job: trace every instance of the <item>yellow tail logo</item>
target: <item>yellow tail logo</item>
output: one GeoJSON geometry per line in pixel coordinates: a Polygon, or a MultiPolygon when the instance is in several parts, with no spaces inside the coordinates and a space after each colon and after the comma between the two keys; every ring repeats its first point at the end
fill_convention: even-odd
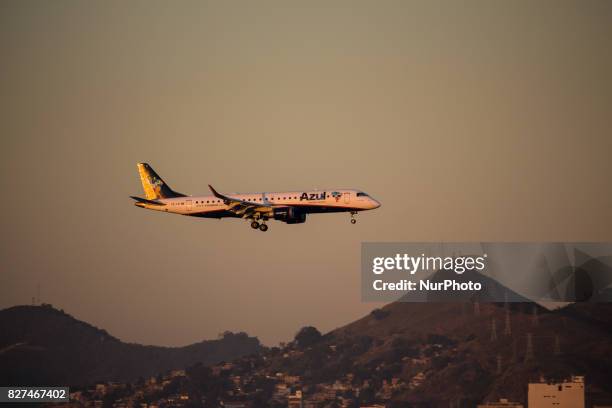
{"type": "Polygon", "coordinates": [[[147,199],[150,200],[156,200],[162,198],[180,197],[185,195],[173,191],[157,174],[147,163],[138,163],[137,165],[142,185],[147,199]]]}

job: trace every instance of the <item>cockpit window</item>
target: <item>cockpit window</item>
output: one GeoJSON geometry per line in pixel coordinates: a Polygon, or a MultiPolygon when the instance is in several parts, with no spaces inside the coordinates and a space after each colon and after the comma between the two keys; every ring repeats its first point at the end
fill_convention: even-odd
{"type": "Polygon", "coordinates": [[[367,194],[363,192],[358,192],[357,195],[357,197],[369,197],[368,194],[367,194]]]}

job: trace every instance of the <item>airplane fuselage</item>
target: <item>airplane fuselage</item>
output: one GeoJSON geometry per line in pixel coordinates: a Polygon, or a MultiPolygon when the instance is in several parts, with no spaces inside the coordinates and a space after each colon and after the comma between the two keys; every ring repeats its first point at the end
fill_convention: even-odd
{"type": "MultiPolygon", "coordinates": [[[[336,189],[338,190],[277,192],[261,193],[236,193],[227,195],[236,199],[252,203],[275,207],[295,207],[306,214],[315,213],[356,212],[378,208],[381,204],[358,190],[348,189],[336,189]]],[[[153,210],[185,215],[210,218],[218,218],[231,217],[240,218],[241,216],[228,211],[229,206],[223,200],[212,195],[191,196],[161,199],[156,200],[160,205],[135,202],[137,206],[153,210]]]]}
{"type": "Polygon", "coordinates": [[[221,194],[209,185],[212,195],[190,196],[172,190],[147,163],[138,163],[138,169],[146,198],[131,196],[135,201],[136,206],[147,209],[195,217],[214,218],[222,218],[229,217],[250,220],[252,228],[267,231],[266,221],[271,219],[284,222],[288,224],[299,224],[305,222],[307,214],[320,213],[349,212],[351,216],[351,223],[355,223],[354,215],[358,212],[378,208],[380,203],[362,191],[351,189],[250,193],[221,194]]]}

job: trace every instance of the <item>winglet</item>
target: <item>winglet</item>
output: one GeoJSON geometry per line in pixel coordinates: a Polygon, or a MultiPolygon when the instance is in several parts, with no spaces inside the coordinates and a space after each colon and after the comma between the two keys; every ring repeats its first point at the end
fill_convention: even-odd
{"type": "Polygon", "coordinates": [[[225,198],[220,194],[209,184],[208,186],[211,191],[215,197],[220,198],[225,198]]]}
{"type": "Polygon", "coordinates": [[[208,185],[210,189],[214,196],[223,200],[226,204],[234,200],[228,197],[223,195],[218,192],[210,185],[208,185]]]}

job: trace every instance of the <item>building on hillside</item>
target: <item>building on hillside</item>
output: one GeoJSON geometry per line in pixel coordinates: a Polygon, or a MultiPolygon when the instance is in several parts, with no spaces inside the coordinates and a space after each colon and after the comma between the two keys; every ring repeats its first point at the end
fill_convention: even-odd
{"type": "Polygon", "coordinates": [[[171,370],[169,375],[171,378],[182,377],[186,376],[186,374],[185,370],[171,370]]]}
{"type": "Polygon", "coordinates": [[[481,404],[480,404],[476,407],[481,408],[524,408],[524,407],[521,403],[513,402],[512,402],[507,399],[503,398],[502,397],[499,401],[495,402],[488,402],[481,404]]]}
{"type": "Polygon", "coordinates": [[[301,383],[300,382],[300,376],[297,376],[285,375],[283,381],[287,384],[292,385],[301,383]]]}
{"type": "Polygon", "coordinates": [[[325,401],[321,400],[310,399],[308,400],[304,400],[303,403],[303,408],[323,408],[325,404],[325,401]]]}
{"type": "Polygon", "coordinates": [[[288,408],[301,408],[303,407],[302,400],[302,391],[298,390],[293,394],[289,394],[288,397],[288,408]]]}
{"type": "Polygon", "coordinates": [[[247,408],[251,406],[249,402],[241,401],[224,401],[222,405],[226,408],[247,408]]]}
{"type": "Polygon", "coordinates": [[[528,388],[528,407],[547,408],[585,408],[585,385],[583,376],[572,376],[571,379],[561,382],[548,382],[542,379],[537,383],[529,383],[528,388]]]}
{"type": "Polygon", "coordinates": [[[426,376],[424,372],[419,372],[411,378],[410,382],[409,382],[408,386],[411,390],[416,388],[422,385],[426,378],[426,376]]]}

